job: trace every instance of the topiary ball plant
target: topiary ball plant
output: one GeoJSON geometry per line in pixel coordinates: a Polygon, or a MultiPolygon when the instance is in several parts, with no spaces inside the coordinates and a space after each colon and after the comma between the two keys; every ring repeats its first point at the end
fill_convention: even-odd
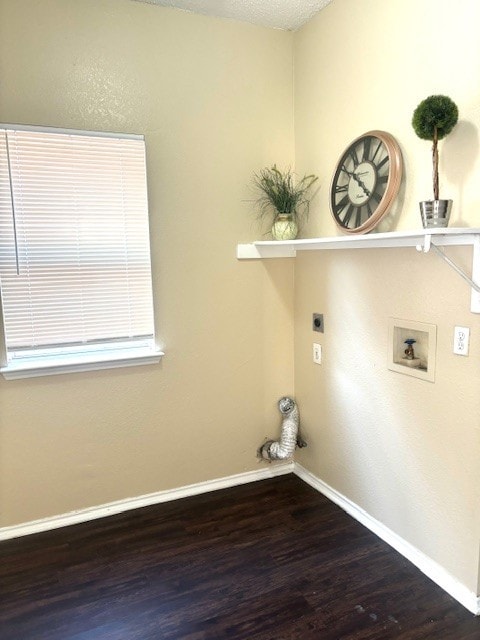
{"type": "Polygon", "coordinates": [[[449,97],[442,95],[432,95],[422,101],[416,108],[413,114],[412,123],[413,128],[417,136],[424,139],[433,141],[432,151],[433,171],[433,184],[434,200],[439,200],[438,151],[438,141],[446,136],[452,131],[458,120],[458,109],[456,105],[449,97]]]}

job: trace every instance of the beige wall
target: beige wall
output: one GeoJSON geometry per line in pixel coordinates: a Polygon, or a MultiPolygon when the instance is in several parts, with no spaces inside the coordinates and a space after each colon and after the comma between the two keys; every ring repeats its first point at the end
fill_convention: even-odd
{"type": "MultiPolygon", "coordinates": [[[[294,312],[292,261],[235,262],[235,243],[260,237],[250,214],[248,182],[253,171],[272,162],[293,162],[292,41],[295,47],[295,151],[298,172],[313,171],[321,177],[307,236],[336,234],[328,207],[328,187],[336,159],[354,137],[374,127],[391,131],[402,145],[406,177],[397,204],[380,229],[418,229],[417,201],[430,197],[430,145],[416,138],[410,126],[412,110],[430,93],[447,93],[459,104],[461,121],[441,147],[441,189],[456,202],[451,225],[478,226],[478,127],[480,123],[480,48],[475,30],[480,18],[477,0],[388,0],[335,0],[299,33],[292,34],[120,0],[0,0],[0,121],[145,133],[147,142],[156,314],[159,340],[167,355],[160,366],[0,382],[0,520],[3,526],[258,468],[254,450],[278,422],[275,399],[293,389],[293,324],[295,320],[295,386],[309,447],[298,454],[302,464],[445,568],[472,591],[477,591],[479,527],[479,317],[469,312],[469,288],[437,258],[407,249],[310,253],[296,258],[294,312]],[[388,320],[391,316],[432,323],[438,326],[437,368],[435,384],[400,375],[386,369],[388,320]],[[311,312],[325,313],[324,363],[320,368],[311,362],[311,312]],[[471,355],[464,359],[451,353],[454,324],[471,327],[471,355]]],[[[469,250],[448,251],[467,270],[469,250]]]]}
{"type": "MultiPolygon", "coordinates": [[[[295,275],[295,385],[309,447],[297,456],[300,463],[439,564],[473,592],[477,593],[480,508],[479,493],[480,417],[480,317],[469,312],[469,287],[435,255],[421,255],[413,249],[317,252],[297,257],[295,275]],[[436,379],[433,384],[387,370],[388,324],[390,316],[435,324],[438,331],[436,379]],[[460,357],[452,354],[453,329],[456,324],[471,327],[470,357],[460,357]],[[312,311],[325,313],[325,335],[314,334],[310,328],[312,311]],[[311,363],[312,342],[318,338],[325,350],[322,367],[311,363]]],[[[419,229],[418,200],[431,198],[430,144],[416,138],[410,123],[415,105],[432,93],[447,93],[458,105],[461,119],[451,136],[441,143],[441,196],[454,198],[451,226],[480,226],[478,179],[480,164],[477,133],[480,125],[480,46],[476,32],[480,19],[480,6],[477,0],[442,1],[436,0],[335,0],[295,36],[296,169],[317,172],[322,185],[313,205],[309,236],[337,234],[329,209],[328,190],[335,163],[350,140],[371,129],[389,130],[401,144],[405,165],[405,176],[400,195],[391,216],[381,224],[381,230],[419,229]]],[[[471,252],[465,248],[447,251],[467,272],[471,267],[471,252]]]]}
{"type": "Polygon", "coordinates": [[[277,397],[293,391],[293,268],[291,264],[246,264],[235,261],[235,243],[252,239],[259,233],[253,222],[248,185],[254,170],[280,160],[293,163],[292,34],[123,0],[0,0],[0,121],[84,129],[136,132],[146,135],[156,317],[159,342],[167,354],[160,365],[14,381],[0,380],[0,525],[5,526],[121,499],[257,469],[256,448],[278,423],[277,397]]]}

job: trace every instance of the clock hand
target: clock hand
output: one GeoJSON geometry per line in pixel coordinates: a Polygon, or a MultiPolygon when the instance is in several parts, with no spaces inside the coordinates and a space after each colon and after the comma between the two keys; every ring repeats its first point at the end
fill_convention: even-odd
{"type": "Polygon", "coordinates": [[[371,196],[371,192],[368,190],[364,183],[358,176],[359,175],[363,175],[367,173],[367,171],[357,175],[355,172],[351,172],[346,169],[345,165],[343,165],[341,169],[350,177],[354,179],[357,183],[363,190],[365,194],[369,197],[371,196]]]}
{"type": "Polygon", "coordinates": [[[369,174],[368,173],[368,171],[365,171],[356,173],[355,171],[351,172],[347,170],[345,166],[343,164],[342,168],[342,172],[343,171],[348,175],[351,177],[353,177],[356,179],[357,176],[361,176],[369,174]]]}
{"type": "Polygon", "coordinates": [[[358,178],[354,175],[354,177],[359,185],[363,190],[364,192],[368,197],[371,196],[371,193],[365,185],[363,181],[358,178]]]}
{"type": "Polygon", "coordinates": [[[348,171],[345,166],[346,165],[342,165],[342,171],[346,173],[348,176],[356,178],[355,177],[355,173],[353,172],[348,171]]]}

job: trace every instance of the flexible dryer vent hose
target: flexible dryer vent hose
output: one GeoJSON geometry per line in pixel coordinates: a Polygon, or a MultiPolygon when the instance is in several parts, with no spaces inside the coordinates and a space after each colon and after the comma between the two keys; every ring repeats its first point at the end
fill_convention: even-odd
{"type": "Polygon", "coordinates": [[[267,460],[285,460],[292,457],[296,446],[303,447],[308,446],[299,434],[299,413],[296,403],[292,398],[286,397],[282,397],[278,402],[278,408],[283,417],[280,440],[276,441],[272,440],[268,440],[258,449],[257,453],[258,457],[267,460]]]}

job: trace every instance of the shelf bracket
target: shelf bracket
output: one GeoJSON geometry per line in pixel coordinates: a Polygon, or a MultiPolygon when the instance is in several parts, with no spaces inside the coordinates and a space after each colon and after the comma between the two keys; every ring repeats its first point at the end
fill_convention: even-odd
{"type": "Polygon", "coordinates": [[[416,245],[417,250],[427,254],[431,249],[443,260],[463,279],[469,284],[472,289],[471,304],[471,311],[475,313],[480,313],[480,283],[480,271],[480,236],[476,235],[474,238],[473,246],[472,277],[469,276],[437,246],[431,242],[431,235],[426,233],[423,245],[416,245]]]}
{"type": "Polygon", "coordinates": [[[431,237],[433,237],[429,234],[424,235],[424,244],[422,245],[416,245],[416,250],[420,252],[428,253],[430,251],[431,245],[431,237]]]}

